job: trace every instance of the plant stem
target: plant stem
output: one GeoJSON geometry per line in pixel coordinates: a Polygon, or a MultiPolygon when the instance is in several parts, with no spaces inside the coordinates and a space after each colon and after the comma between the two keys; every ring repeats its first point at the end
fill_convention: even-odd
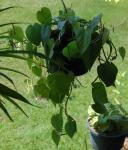
{"type": "Polygon", "coordinates": [[[93,85],[97,80],[99,77],[97,76],[91,84],[93,85]]]}
{"type": "Polygon", "coordinates": [[[62,3],[65,11],[67,14],[67,9],[65,4],[64,1],[65,0],[61,0],[62,3]]]}
{"type": "Polygon", "coordinates": [[[106,61],[108,61],[108,59],[106,55],[103,47],[102,46],[102,50],[106,61]]]}
{"type": "Polygon", "coordinates": [[[67,117],[69,116],[67,110],[68,101],[71,95],[72,89],[72,85],[71,85],[68,97],[67,98],[65,104],[65,113],[67,117]]]}

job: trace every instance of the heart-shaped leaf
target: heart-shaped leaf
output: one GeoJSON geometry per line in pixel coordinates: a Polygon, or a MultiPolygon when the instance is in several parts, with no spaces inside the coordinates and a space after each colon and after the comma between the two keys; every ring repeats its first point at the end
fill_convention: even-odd
{"type": "Polygon", "coordinates": [[[63,55],[68,58],[78,58],[80,54],[80,52],[78,48],[77,43],[76,41],[74,41],[70,42],[67,46],[67,47],[64,48],[63,51],[63,55]]]}
{"type": "Polygon", "coordinates": [[[63,120],[61,112],[60,114],[55,114],[57,115],[52,116],[51,121],[52,126],[57,130],[55,131],[62,132],[63,124],[63,120]]]}
{"type": "Polygon", "coordinates": [[[32,65],[32,71],[36,76],[41,77],[42,75],[42,68],[38,66],[34,65],[33,67],[32,65]]]}
{"type": "Polygon", "coordinates": [[[47,79],[48,85],[50,89],[54,91],[54,92],[59,94],[68,95],[71,82],[74,80],[74,75],[72,73],[66,74],[63,72],[55,72],[57,73],[50,74],[47,79]]]}
{"type": "Polygon", "coordinates": [[[103,83],[99,82],[96,82],[92,84],[92,94],[93,100],[95,104],[92,105],[92,107],[96,112],[100,113],[104,113],[106,110],[105,106],[103,105],[106,103],[108,103],[107,92],[106,94],[105,85],[104,87],[103,83]]]}
{"type": "Polygon", "coordinates": [[[40,23],[45,24],[50,24],[52,20],[51,10],[50,12],[49,8],[45,7],[44,7],[42,8],[41,9],[41,10],[37,12],[37,18],[40,23]]]}
{"type": "Polygon", "coordinates": [[[119,50],[120,57],[121,55],[122,60],[124,60],[126,52],[125,48],[123,47],[119,47],[118,52],[119,50]]]}
{"type": "Polygon", "coordinates": [[[57,147],[59,145],[60,139],[60,135],[58,135],[58,134],[54,129],[52,132],[52,138],[54,142],[56,145],[57,147]]]}
{"type": "Polygon", "coordinates": [[[34,92],[36,96],[40,96],[44,98],[49,98],[49,88],[47,86],[46,81],[45,83],[44,79],[41,78],[34,87],[34,92]]]}
{"type": "Polygon", "coordinates": [[[9,33],[12,39],[14,39],[19,42],[23,42],[24,36],[24,34],[22,28],[18,26],[14,26],[13,29],[11,29],[9,33]]]}
{"type": "Polygon", "coordinates": [[[41,40],[41,25],[37,23],[33,24],[35,25],[29,25],[26,30],[26,35],[29,41],[38,46],[40,44],[41,40]]]}
{"type": "Polygon", "coordinates": [[[71,139],[77,131],[77,127],[76,122],[71,116],[67,116],[69,117],[66,119],[68,119],[66,124],[65,125],[65,130],[67,134],[68,134],[71,139]]]}
{"type": "Polygon", "coordinates": [[[115,82],[118,71],[117,67],[111,62],[107,62],[103,64],[100,64],[97,68],[98,75],[100,79],[104,82],[107,87],[110,86],[114,86],[115,84],[115,82]]]}

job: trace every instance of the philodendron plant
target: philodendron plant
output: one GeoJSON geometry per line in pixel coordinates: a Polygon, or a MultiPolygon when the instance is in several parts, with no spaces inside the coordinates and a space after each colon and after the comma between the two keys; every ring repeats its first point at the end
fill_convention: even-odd
{"type": "MultiPolygon", "coordinates": [[[[44,7],[36,13],[37,18],[38,22],[28,26],[26,30],[26,37],[24,41],[26,46],[24,51],[20,50],[7,51],[5,52],[12,55],[17,54],[27,54],[27,61],[29,66],[33,73],[39,77],[38,81],[34,87],[34,91],[37,96],[44,98],[50,99],[55,106],[60,108],[58,114],[53,115],[51,119],[51,123],[53,127],[52,136],[54,142],[58,145],[60,140],[61,136],[66,134],[72,138],[77,130],[77,125],[75,120],[68,112],[67,106],[71,96],[73,87],[74,87],[74,82],[77,78],[77,76],[83,75],[87,75],[88,72],[91,71],[92,67],[97,68],[97,75],[96,79],[92,83],[95,97],[103,94],[103,88],[99,91],[96,90],[98,86],[104,87],[104,86],[115,86],[115,82],[118,70],[113,62],[117,57],[117,50],[114,45],[110,37],[109,31],[104,25],[101,20],[102,16],[101,14],[95,17],[91,20],[87,20],[77,16],[74,11],[70,8],[66,7],[62,0],[63,7],[64,5],[64,10],[59,10],[59,16],[53,17],[49,8],[44,7]],[[68,119],[64,125],[64,113],[68,119]],[[43,75],[42,70],[46,69],[46,73],[43,75]],[[100,79],[101,82],[96,83],[97,79],[100,79]],[[45,62],[41,61],[45,59],[45,62]]],[[[101,107],[96,103],[101,104],[100,99],[95,99],[95,104],[91,107],[97,112],[103,112],[106,110],[105,106],[101,107]]],[[[124,57],[125,49],[121,47],[119,51],[123,59],[124,57]]],[[[19,32],[13,32],[12,36],[15,37],[19,32]]],[[[101,99],[105,104],[107,99],[101,99]]],[[[14,26],[13,31],[15,31],[17,27],[14,26]]]]}

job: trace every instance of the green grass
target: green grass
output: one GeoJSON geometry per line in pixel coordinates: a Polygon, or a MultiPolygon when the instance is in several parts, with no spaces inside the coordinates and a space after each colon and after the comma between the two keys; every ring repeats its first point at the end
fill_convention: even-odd
{"type": "MultiPolygon", "coordinates": [[[[0,150],[48,150],[52,149],[53,150],[57,149],[52,140],[51,135],[52,127],[50,123],[50,119],[52,115],[57,112],[51,103],[46,100],[36,100],[32,92],[33,91],[28,92],[28,87],[24,82],[25,78],[19,75],[13,73],[9,74],[14,80],[17,86],[19,91],[25,95],[29,100],[39,105],[43,108],[41,109],[21,104],[26,112],[30,116],[27,118],[22,114],[14,107],[7,103],[7,107],[10,113],[15,120],[13,124],[0,110],[0,146],[0,150]]],[[[122,0],[122,2],[116,5],[113,3],[106,3],[101,0],[65,0],[66,4],[70,6],[77,12],[78,16],[81,16],[85,18],[91,18],[97,14],[103,13],[103,20],[111,30],[111,35],[113,38],[115,45],[118,47],[122,45],[128,50],[128,0],[122,0]],[[115,33],[112,32],[112,27],[116,28],[115,29],[115,33]]],[[[90,85],[91,81],[95,78],[96,70],[95,67],[90,74],[80,77],[81,82],[85,87],[81,87],[74,89],[73,94],[72,100],[69,104],[69,111],[77,122],[78,126],[78,131],[72,140],[68,136],[63,136],[58,149],[61,150],[85,150],[85,135],[88,143],[89,150],[92,150],[89,142],[88,129],[86,124],[87,116],[87,109],[92,100],[91,95],[91,89],[90,85]]],[[[15,21],[21,21],[30,23],[31,22],[36,21],[35,12],[43,6],[50,7],[53,14],[57,15],[58,11],[62,6],[59,0],[23,0],[12,0],[14,1],[6,0],[0,0],[0,7],[13,6],[22,6],[25,8],[17,8],[13,10],[8,10],[8,13],[4,12],[0,17],[2,22],[15,21]]],[[[128,96],[128,66],[128,56],[127,54],[125,60],[122,64],[121,59],[117,59],[116,63],[119,67],[119,71],[117,89],[111,88],[108,89],[110,99],[114,102],[114,99],[118,99],[122,103],[127,110],[128,106],[127,104],[128,96]]],[[[11,66],[32,76],[25,62],[17,61],[17,63],[12,59],[2,59],[2,66],[11,66]]],[[[0,79],[2,82],[7,83],[1,79],[0,79]]]]}

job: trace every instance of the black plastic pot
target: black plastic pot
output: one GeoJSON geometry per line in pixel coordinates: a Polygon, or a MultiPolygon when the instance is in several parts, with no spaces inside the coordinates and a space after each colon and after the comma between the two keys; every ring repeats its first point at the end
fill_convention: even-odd
{"type": "Polygon", "coordinates": [[[121,133],[117,135],[111,136],[109,136],[105,134],[100,134],[94,131],[94,129],[89,126],[90,132],[90,137],[91,143],[94,149],[97,150],[120,150],[122,148],[125,138],[128,137],[128,132],[124,133],[121,133]]]}

